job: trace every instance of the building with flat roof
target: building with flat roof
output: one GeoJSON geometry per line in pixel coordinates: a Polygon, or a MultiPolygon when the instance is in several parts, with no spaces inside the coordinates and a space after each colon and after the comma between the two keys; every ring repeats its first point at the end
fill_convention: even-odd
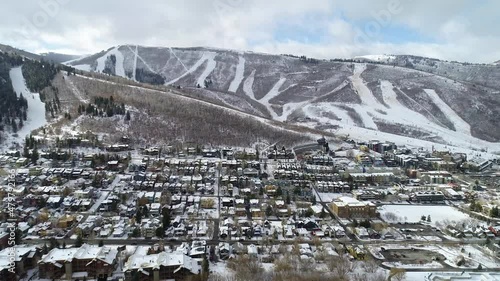
{"type": "Polygon", "coordinates": [[[332,210],[338,217],[343,218],[371,218],[376,217],[376,205],[372,203],[368,202],[362,202],[354,198],[350,197],[340,197],[332,202],[330,206],[332,210]]]}

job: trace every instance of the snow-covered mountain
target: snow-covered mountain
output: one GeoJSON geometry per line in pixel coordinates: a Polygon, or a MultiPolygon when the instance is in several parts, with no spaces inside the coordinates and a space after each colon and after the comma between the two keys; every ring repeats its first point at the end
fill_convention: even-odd
{"type": "Polygon", "coordinates": [[[371,56],[359,57],[352,61],[328,61],[281,55],[272,55],[204,48],[163,48],[123,45],[68,63],[79,69],[107,73],[142,82],[182,87],[185,93],[202,99],[227,105],[249,113],[291,123],[299,123],[325,130],[337,130],[352,135],[359,131],[366,137],[382,139],[394,139],[397,135],[465,147],[478,146],[482,148],[499,151],[500,131],[498,118],[500,111],[500,68],[494,66],[442,61],[433,59],[411,56],[371,56]]]}

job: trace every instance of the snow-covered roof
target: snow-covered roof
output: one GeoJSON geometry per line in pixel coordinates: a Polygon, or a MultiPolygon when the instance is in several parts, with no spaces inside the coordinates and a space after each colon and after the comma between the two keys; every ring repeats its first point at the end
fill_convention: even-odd
{"type": "Polygon", "coordinates": [[[176,252],[172,253],[160,252],[162,253],[149,255],[135,254],[130,257],[124,266],[123,271],[132,270],[141,270],[148,268],[157,269],[161,266],[170,267],[179,267],[175,270],[180,270],[181,268],[185,268],[194,274],[198,274],[201,269],[198,264],[197,261],[186,255],[182,253],[176,252]]]}
{"type": "Polygon", "coordinates": [[[118,251],[109,247],[99,247],[95,245],[84,244],[80,248],[56,249],[51,250],[48,254],[43,256],[40,262],[45,263],[51,263],[55,264],[61,262],[69,262],[74,259],[87,260],[92,260],[97,259],[105,262],[109,264],[112,264],[118,254],[118,251]]]}

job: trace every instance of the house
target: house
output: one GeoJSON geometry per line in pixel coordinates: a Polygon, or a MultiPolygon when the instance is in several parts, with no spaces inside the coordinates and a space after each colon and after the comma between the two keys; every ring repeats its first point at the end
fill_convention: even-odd
{"type": "Polygon", "coordinates": [[[89,279],[106,278],[114,272],[117,262],[118,250],[107,247],[100,247],[93,245],[84,244],[79,248],[53,249],[46,255],[44,255],[38,263],[39,267],[39,277],[43,279],[62,279],[71,280],[74,278],[85,278],[89,279]]]}
{"type": "Polygon", "coordinates": [[[164,252],[154,254],[144,255],[140,253],[132,255],[124,265],[123,269],[125,276],[125,281],[139,280],[144,281],[177,280],[183,280],[187,277],[199,274],[201,269],[196,260],[181,252],[174,252],[170,253],[164,252]]]}

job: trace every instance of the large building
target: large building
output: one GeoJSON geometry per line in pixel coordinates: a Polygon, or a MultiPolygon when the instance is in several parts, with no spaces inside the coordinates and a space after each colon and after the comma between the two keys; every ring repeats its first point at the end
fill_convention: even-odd
{"type": "Polygon", "coordinates": [[[60,279],[71,280],[76,278],[97,279],[105,280],[112,275],[115,269],[117,262],[118,251],[109,247],[99,247],[95,245],[84,244],[79,248],[58,249],[58,248],[52,250],[39,261],[39,277],[45,279],[60,279]]]}
{"type": "Polygon", "coordinates": [[[172,252],[174,253],[160,252],[161,253],[144,255],[139,253],[131,256],[130,257],[124,266],[123,270],[125,274],[125,280],[128,281],[136,280],[147,281],[174,280],[184,280],[189,276],[195,275],[201,273],[201,268],[198,261],[182,253],[172,252]]]}
{"type": "Polygon", "coordinates": [[[17,278],[25,277],[28,270],[35,268],[39,258],[41,257],[41,251],[38,247],[34,246],[21,245],[17,245],[10,248],[6,248],[0,251],[0,280],[4,281],[14,280],[18,280],[17,278]],[[11,268],[10,260],[13,256],[14,268],[11,268]]]}
{"type": "Polygon", "coordinates": [[[376,217],[376,205],[372,203],[368,202],[362,202],[354,198],[348,197],[340,197],[331,203],[331,209],[338,217],[343,218],[371,218],[376,217]]]}

